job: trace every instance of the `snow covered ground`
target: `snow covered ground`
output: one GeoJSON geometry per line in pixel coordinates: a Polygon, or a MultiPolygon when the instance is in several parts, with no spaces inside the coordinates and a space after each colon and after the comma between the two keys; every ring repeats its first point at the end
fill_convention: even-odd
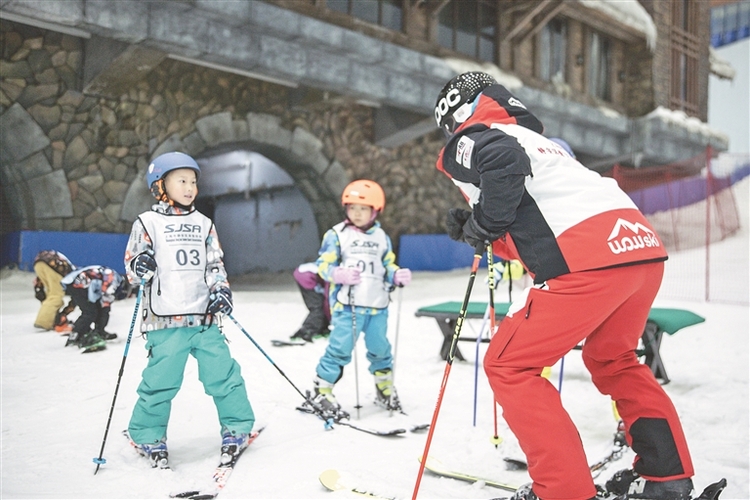
{"type": "MultiPolygon", "coordinates": [[[[93,458],[99,455],[136,299],[115,303],[108,329],[121,335],[106,351],[83,355],[71,347],[63,348],[66,338],[31,327],[39,304],[33,296],[31,273],[4,270],[0,277],[2,317],[2,462],[0,498],[167,498],[169,493],[206,485],[217,458],[220,441],[218,420],[211,399],[203,393],[194,359],[188,362],[183,388],[174,401],[169,431],[171,471],[153,470],[131,450],[120,433],[127,425],[146,358],[140,336],[131,341],[103,457],[108,461],[95,476],[93,458]]],[[[242,459],[220,498],[308,499],[356,497],[350,493],[330,493],[319,484],[318,475],[327,468],[340,468],[361,487],[403,499],[412,496],[427,433],[411,433],[395,438],[376,437],[342,427],[326,432],[320,420],[293,410],[302,398],[231,321],[224,321],[233,356],[240,362],[258,422],[267,428],[242,459]]],[[[729,480],[723,499],[749,499],[749,306],[657,299],[655,306],[688,309],[706,318],[706,323],[694,325],[664,339],[661,351],[671,382],[665,386],[682,418],[697,471],[694,481],[698,490],[723,476],[729,480]]],[[[417,272],[411,286],[393,294],[390,336],[394,342],[400,303],[395,379],[407,416],[390,416],[373,405],[374,389],[364,356],[364,344],[359,341],[358,377],[352,362],[335,388],[339,400],[360,425],[386,429],[430,422],[446,364],[439,357],[441,336],[434,319],[414,317],[417,308],[464,297],[469,270],[446,272],[417,272]],[[356,419],[357,379],[362,410],[356,419]]],[[[459,345],[467,361],[453,364],[429,453],[450,467],[515,484],[528,482],[527,473],[506,470],[502,457],[524,458],[500,415],[497,429],[504,440],[497,448],[490,443],[493,432],[492,396],[480,367],[476,427],[474,421],[475,343],[463,342],[459,345]]],[[[325,340],[302,347],[271,347],[271,339],[285,339],[298,328],[307,312],[290,276],[262,282],[235,284],[235,317],[301,391],[311,388],[315,365],[325,349],[325,340]]],[[[595,390],[576,350],[565,357],[562,400],[578,426],[591,463],[608,454],[616,425],[608,399],[595,390]]],[[[505,494],[481,483],[468,484],[424,473],[419,498],[494,498],[505,494]]],[[[744,209],[743,230],[720,246],[731,254],[736,244],[747,260],[748,220],[744,209]]],[[[486,301],[485,272],[480,273],[471,299],[486,301]]],[[[605,471],[600,480],[630,465],[631,453],[605,471]]],[[[463,335],[474,338],[482,320],[467,321],[463,335]]],[[[550,380],[557,386],[560,366],[555,366],[550,380]]],[[[726,280],[743,280],[748,287],[748,276],[725,276],[726,280]]],[[[672,255],[667,266],[677,263],[681,255],[672,255]]],[[[739,203],[748,205],[747,188],[739,203]]],[[[482,357],[487,344],[478,347],[482,357]]]]}

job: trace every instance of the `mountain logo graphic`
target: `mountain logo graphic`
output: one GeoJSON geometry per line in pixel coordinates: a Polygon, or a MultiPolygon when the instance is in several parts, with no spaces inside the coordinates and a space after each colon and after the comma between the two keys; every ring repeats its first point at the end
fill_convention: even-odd
{"type": "Polygon", "coordinates": [[[618,218],[608,238],[608,245],[611,251],[615,254],[639,250],[644,248],[659,247],[660,243],[658,238],[652,230],[640,223],[633,223],[624,219],[618,218]]]}

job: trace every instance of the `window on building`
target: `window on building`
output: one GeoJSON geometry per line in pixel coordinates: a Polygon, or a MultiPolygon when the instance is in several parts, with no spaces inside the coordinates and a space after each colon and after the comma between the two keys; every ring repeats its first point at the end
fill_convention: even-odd
{"type": "Polygon", "coordinates": [[[542,80],[547,81],[558,80],[562,82],[566,81],[567,24],[564,20],[558,19],[552,19],[543,29],[540,35],[538,52],[539,56],[539,76],[542,80]]]}
{"type": "Polygon", "coordinates": [[[693,1],[687,0],[672,0],[672,23],[670,27],[671,62],[670,83],[670,108],[683,111],[690,115],[695,116],[699,114],[698,97],[698,74],[699,46],[697,10],[693,1]]]}
{"type": "Polygon", "coordinates": [[[438,19],[437,40],[439,45],[480,60],[496,62],[497,12],[495,2],[488,0],[453,0],[441,10],[438,19]]]}
{"type": "Polygon", "coordinates": [[[587,89],[589,94],[606,101],[611,101],[610,81],[611,67],[611,43],[607,38],[596,32],[591,32],[589,39],[588,61],[587,76],[588,82],[587,89]]]}
{"type": "Polygon", "coordinates": [[[326,0],[326,7],[331,10],[342,12],[370,23],[377,24],[392,30],[398,31],[402,31],[403,14],[402,5],[402,0],[326,0]]]}

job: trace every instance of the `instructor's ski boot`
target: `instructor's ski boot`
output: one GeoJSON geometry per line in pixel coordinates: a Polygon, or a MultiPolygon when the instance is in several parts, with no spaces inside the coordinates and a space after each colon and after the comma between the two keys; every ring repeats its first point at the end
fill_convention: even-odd
{"type": "MultiPolygon", "coordinates": [[[[492,499],[495,500],[542,500],[532,491],[532,483],[527,483],[517,489],[513,496],[509,498],[504,498],[492,499]]],[[[603,490],[603,488],[597,485],[597,495],[588,500],[617,500],[619,499],[614,499],[603,490]]]]}
{"type": "Polygon", "coordinates": [[[376,391],[376,396],[375,403],[387,410],[392,411],[402,412],[402,408],[395,388],[393,384],[393,374],[392,369],[389,368],[374,372],[376,391]]]}
{"type": "Polygon", "coordinates": [[[222,434],[221,459],[220,460],[223,465],[231,462],[236,457],[249,445],[249,434],[245,433],[235,433],[226,429],[225,429],[222,434]]]}
{"type": "Polygon", "coordinates": [[[693,489],[693,481],[689,478],[666,481],[657,481],[647,480],[631,469],[625,469],[615,473],[606,483],[606,488],[609,493],[620,497],[629,499],[668,500],[690,500],[693,489]]]}

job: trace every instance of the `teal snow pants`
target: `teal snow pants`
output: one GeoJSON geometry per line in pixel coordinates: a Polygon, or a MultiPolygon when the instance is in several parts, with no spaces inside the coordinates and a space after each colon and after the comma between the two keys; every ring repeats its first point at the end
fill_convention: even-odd
{"type": "Polygon", "coordinates": [[[232,358],[224,337],[219,328],[214,325],[204,330],[204,326],[174,328],[151,331],[147,335],[146,349],[149,353],[148,363],[142,374],[142,380],[137,390],[139,397],[132,414],[128,430],[133,441],[140,444],[155,443],[165,437],[171,410],[171,404],[182,384],[188,355],[192,355],[197,361],[200,378],[206,393],[212,397],[216,406],[222,430],[226,429],[234,433],[249,433],[254,425],[255,417],[248,399],[239,364],[232,358]]]}

